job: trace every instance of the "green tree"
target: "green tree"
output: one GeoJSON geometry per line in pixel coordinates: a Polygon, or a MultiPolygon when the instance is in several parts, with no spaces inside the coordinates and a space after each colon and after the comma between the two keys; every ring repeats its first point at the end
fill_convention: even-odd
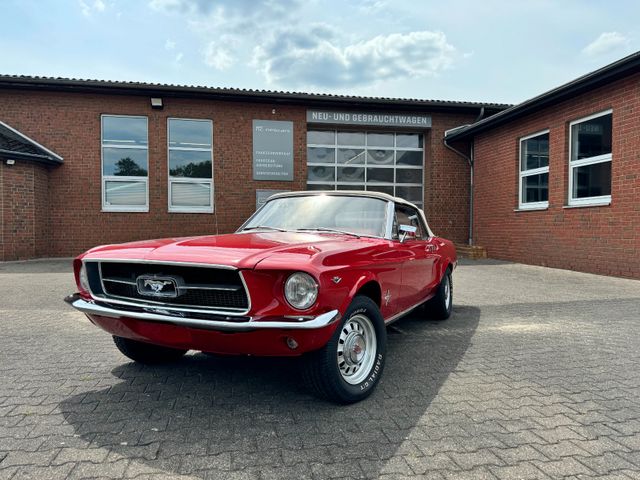
{"type": "Polygon", "coordinates": [[[116,169],[113,175],[120,176],[147,176],[147,170],[141,167],[133,160],[129,157],[124,157],[116,162],[116,169]]]}
{"type": "Polygon", "coordinates": [[[201,178],[212,178],[212,165],[211,161],[202,161],[204,162],[195,163],[193,162],[170,169],[170,175],[174,177],[201,178]]]}

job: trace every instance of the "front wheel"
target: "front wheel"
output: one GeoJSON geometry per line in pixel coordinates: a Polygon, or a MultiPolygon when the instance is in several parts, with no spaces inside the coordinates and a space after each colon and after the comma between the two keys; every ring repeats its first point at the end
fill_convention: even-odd
{"type": "Polygon", "coordinates": [[[433,298],[428,301],[425,305],[428,316],[437,320],[445,320],[449,318],[452,312],[453,294],[453,286],[451,270],[449,267],[445,272],[437,289],[436,293],[433,298]]]}
{"type": "Polygon", "coordinates": [[[160,346],[138,341],[116,336],[113,336],[114,343],[120,352],[129,358],[139,363],[148,364],[153,364],[170,362],[175,361],[185,354],[187,350],[181,350],[160,346]]]}
{"type": "Polygon", "coordinates": [[[379,381],[384,366],[386,353],[386,331],[383,319],[378,306],[368,297],[356,296],[347,310],[340,325],[326,345],[321,349],[308,355],[305,359],[303,374],[305,382],[314,393],[333,402],[345,404],[357,402],[369,396],[379,381]]]}

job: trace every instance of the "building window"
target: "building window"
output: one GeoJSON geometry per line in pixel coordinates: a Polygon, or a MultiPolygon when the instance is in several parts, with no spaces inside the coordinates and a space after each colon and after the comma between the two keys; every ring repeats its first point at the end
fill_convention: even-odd
{"type": "Polygon", "coordinates": [[[207,120],[175,119],[171,117],[168,121],[168,142],[169,198],[169,212],[200,213],[213,213],[212,136],[212,122],[207,120]]]}
{"type": "Polygon", "coordinates": [[[608,110],[570,123],[569,193],[569,205],[590,205],[607,204],[611,202],[612,133],[612,111],[608,110]]]}
{"type": "Polygon", "coordinates": [[[144,212],[148,211],[148,126],[146,117],[103,115],[101,119],[102,130],[102,211],[144,212]]]}
{"type": "Polygon", "coordinates": [[[403,198],[422,207],[424,195],[423,188],[423,135],[416,133],[403,133],[372,131],[308,130],[307,135],[307,189],[312,190],[357,190],[378,191],[403,198]]]}
{"type": "Polygon", "coordinates": [[[520,209],[535,209],[548,207],[549,154],[549,130],[520,138],[519,206],[520,209]]]}

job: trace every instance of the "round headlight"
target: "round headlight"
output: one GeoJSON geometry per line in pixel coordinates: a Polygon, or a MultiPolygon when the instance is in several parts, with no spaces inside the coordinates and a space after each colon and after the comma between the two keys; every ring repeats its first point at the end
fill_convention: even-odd
{"type": "Polygon", "coordinates": [[[87,292],[90,292],[88,277],[85,264],[83,263],[81,268],[79,272],[79,279],[80,287],[87,292]]]}
{"type": "Polygon", "coordinates": [[[315,280],[311,275],[302,272],[298,272],[289,276],[285,283],[284,293],[286,299],[291,306],[300,310],[305,310],[311,307],[316,301],[318,293],[318,285],[315,280]]]}

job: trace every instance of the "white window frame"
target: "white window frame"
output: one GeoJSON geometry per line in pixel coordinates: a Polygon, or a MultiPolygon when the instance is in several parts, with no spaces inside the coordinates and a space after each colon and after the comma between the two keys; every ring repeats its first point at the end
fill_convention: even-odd
{"type": "MultiPolygon", "coordinates": [[[[363,149],[366,163],[349,165],[339,164],[336,156],[333,163],[311,162],[307,157],[306,168],[318,166],[334,167],[334,181],[330,182],[306,179],[306,185],[332,185],[334,191],[340,186],[347,187],[352,186],[356,188],[362,187],[392,187],[394,196],[396,196],[396,187],[421,187],[421,201],[415,202],[420,208],[424,208],[425,180],[425,133],[421,131],[383,130],[371,130],[367,129],[357,130],[335,128],[324,128],[320,126],[310,126],[307,130],[334,132],[334,144],[307,143],[306,148],[332,148],[337,157],[337,149],[363,149]],[[393,150],[393,163],[388,165],[371,165],[366,162],[367,151],[372,149],[393,150]],[[360,182],[338,181],[338,168],[347,166],[364,168],[364,181],[360,182]],[[396,165],[397,151],[413,151],[422,153],[422,165],[396,165]],[[368,183],[368,169],[393,169],[393,182],[382,182],[368,183]],[[397,170],[420,170],[422,174],[422,183],[397,183],[397,170]],[[368,146],[368,133],[392,134],[394,138],[394,146],[368,146]],[[338,133],[363,133],[365,137],[364,145],[338,145],[338,133]],[[403,147],[397,145],[397,136],[405,134],[417,134],[422,138],[423,147],[403,147]]],[[[367,191],[375,191],[371,188],[367,191]]]]}
{"type": "MultiPolygon", "coordinates": [[[[612,115],[613,111],[612,108],[604,111],[587,116],[570,122],[569,127],[569,156],[568,160],[569,168],[568,195],[568,206],[590,206],[607,205],[611,203],[611,195],[605,195],[592,197],[576,198],[573,197],[573,172],[575,168],[590,165],[607,162],[612,162],[612,153],[605,154],[578,160],[572,161],[573,146],[573,127],[578,124],[597,118],[608,115],[612,115]]],[[[612,138],[613,136],[613,123],[612,125],[612,138]]],[[[612,150],[613,148],[613,137],[612,139],[612,150]]]]}
{"type": "Polygon", "coordinates": [[[168,193],[167,204],[169,213],[214,213],[214,183],[213,140],[213,121],[210,119],[200,119],[176,117],[167,117],[167,165],[168,193]],[[210,152],[212,169],[211,175],[211,179],[205,179],[178,177],[172,177],[170,174],[170,150],[183,151],[193,151],[210,152]],[[170,140],[169,128],[171,120],[207,122],[211,125],[211,148],[184,147],[171,147],[170,140]],[[202,184],[210,186],[210,206],[193,206],[187,207],[173,206],[171,202],[172,196],[172,185],[175,183],[202,184]]]}
{"type": "Polygon", "coordinates": [[[100,152],[101,150],[101,166],[102,212],[149,212],[149,173],[150,169],[149,148],[149,124],[147,116],[126,115],[112,114],[102,114],[100,119],[101,141],[100,152]],[[147,151],[147,174],[145,177],[139,176],[124,176],[104,175],[104,148],[138,149],[147,151]],[[135,118],[144,119],[146,123],[147,136],[146,146],[135,145],[115,145],[111,144],[107,145],[104,144],[104,136],[103,119],[107,117],[120,118],[135,118]],[[115,182],[143,182],[145,185],[145,205],[111,205],[107,204],[106,195],[106,181],[115,182]]]}
{"type": "Polygon", "coordinates": [[[548,201],[534,202],[525,202],[523,196],[523,183],[525,178],[531,176],[549,173],[549,161],[547,166],[533,169],[523,170],[522,162],[523,148],[523,143],[528,140],[545,134],[550,135],[550,129],[546,129],[529,135],[519,138],[519,153],[518,160],[519,180],[519,184],[518,188],[519,192],[519,204],[518,208],[521,210],[529,210],[544,209],[548,208],[549,203],[548,201]]]}

